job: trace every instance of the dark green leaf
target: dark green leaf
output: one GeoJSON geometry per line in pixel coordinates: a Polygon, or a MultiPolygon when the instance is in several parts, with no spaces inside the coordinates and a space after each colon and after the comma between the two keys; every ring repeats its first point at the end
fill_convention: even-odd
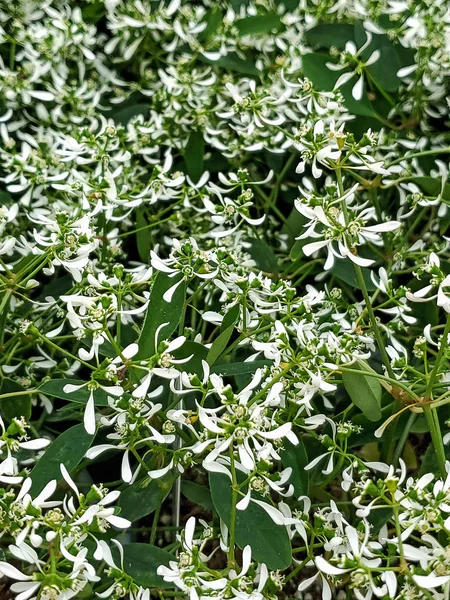
{"type": "Polygon", "coordinates": [[[306,31],[305,32],[305,37],[309,44],[326,48],[336,47],[343,50],[347,41],[354,41],[354,29],[353,25],[349,24],[321,23],[306,31]]]}
{"type": "Polygon", "coordinates": [[[207,361],[209,365],[213,365],[226,348],[234,330],[234,326],[240,314],[240,305],[236,303],[225,316],[222,323],[221,332],[217,338],[215,339],[210,348],[207,355],[207,361]]]}
{"type": "MultiPolygon", "coordinates": [[[[424,176],[411,178],[411,181],[417,184],[424,192],[428,196],[435,198],[441,193],[441,180],[434,177],[424,176]]],[[[443,190],[442,197],[445,200],[450,202],[450,184],[446,183],[443,190]]]]}
{"type": "Polygon", "coordinates": [[[298,445],[294,445],[288,440],[284,440],[284,449],[281,453],[281,460],[284,467],[292,467],[292,473],[290,481],[294,487],[294,493],[296,497],[308,494],[309,472],[304,470],[309,461],[303,442],[300,440],[298,445]]]}
{"type": "Polygon", "coordinates": [[[140,543],[132,543],[124,546],[124,569],[126,573],[133,577],[135,583],[144,587],[153,588],[151,587],[164,588],[173,587],[173,584],[165,582],[157,573],[157,568],[161,565],[169,566],[169,561],[174,560],[174,556],[159,548],[148,544],[140,543]]]}
{"type": "Polygon", "coordinates": [[[173,352],[174,358],[179,359],[186,358],[192,355],[189,361],[178,365],[173,365],[180,370],[197,375],[201,378],[203,378],[203,369],[202,362],[203,360],[207,361],[208,349],[200,343],[189,341],[187,341],[178,349],[173,352]]]}
{"type": "MultiPolygon", "coordinates": [[[[287,236],[286,242],[289,248],[292,248],[298,242],[294,239],[304,231],[303,225],[308,221],[296,208],[293,208],[285,222],[283,226],[281,231],[283,235],[287,236]]],[[[293,260],[294,258],[292,255],[291,257],[293,260]]]]}
{"type": "Polygon", "coordinates": [[[159,272],[156,277],[151,291],[149,304],[147,310],[142,330],[138,341],[139,349],[138,358],[143,359],[148,358],[154,355],[156,351],[155,342],[155,335],[158,328],[165,323],[159,332],[158,344],[161,340],[168,339],[178,326],[181,316],[186,294],[186,286],[184,282],[177,287],[170,302],[166,302],[163,297],[166,292],[175,284],[180,280],[181,276],[170,277],[165,273],[159,272]]]}
{"type": "Polygon", "coordinates": [[[187,173],[195,184],[200,178],[204,171],[204,160],[205,146],[202,132],[198,131],[193,131],[190,136],[185,150],[184,157],[187,173]]]}
{"type": "Polygon", "coordinates": [[[222,69],[247,75],[257,76],[260,75],[260,71],[256,67],[254,63],[247,59],[243,59],[235,53],[230,53],[225,56],[221,57],[218,61],[210,61],[205,58],[206,62],[211,63],[222,69]]]}
{"type": "Polygon", "coordinates": [[[134,117],[142,114],[145,118],[148,115],[150,106],[150,104],[138,103],[133,105],[121,108],[115,111],[109,115],[115,122],[120,124],[125,125],[134,117]]]}
{"type": "MultiPolygon", "coordinates": [[[[82,380],[72,379],[53,379],[42,384],[39,388],[40,392],[46,395],[82,404],[86,404],[90,395],[90,391],[86,385],[78,390],[71,393],[64,392],[64,388],[67,384],[80,385],[87,383],[82,380]]],[[[103,406],[107,406],[108,404],[106,392],[100,388],[94,391],[94,400],[96,405],[103,406]]]]}
{"type": "Polygon", "coordinates": [[[234,325],[237,321],[239,317],[241,311],[240,304],[236,303],[233,307],[232,306],[224,316],[221,326],[220,331],[222,332],[229,328],[229,326],[234,325]]]}
{"type": "MultiPolygon", "coordinates": [[[[360,289],[354,265],[350,260],[336,260],[333,266],[330,270],[330,273],[355,288],[360,289]]],[[[373,291],[377,289],[370,276],[370,270],[363,267],[361,268],[366,287],[368,291],[373,291]]]]}
{"type": "MultiPolygon", "coordinates": [[[[292,562],[291,545],[286,528],[275,524],[263,508],[251,502],[245,511],[236,511],[236,518],[235,535],[237,544],[241,549],[250,544],[252,551],[252,558],[257,561],[265,563],[270,570],[284,569],[288,568],[292,562]]],[[[210,473],[210,487],[214,506],[218,514],[229,528],[230,520],[232,495],[230,481],[225,474],[210,473]]]]}
{"type": "Polygon", "coordinates": [[[169,476],[164,479],[152,480],[151,481],[147,478],[134,483],[126,487],[120,496],[117,503],[121,508],[121,516],[130,520],[135,521],[155,511],[158,506],[163,502],[170,492],[174,481],[173,477],[169,476]]]}
{"type": "Polygon", "coordinates": [[[221,10],[216,7],[215,8],[208,10],[205,17],[205,21],[207,22],[207,27],[203,31],[198,34],[198,40],[203,43],[213,36],[223,19],[223,14],[221,10]]]}
{"type": "Polygon", "coordinates": [[[263,271],[269,273],[278,273],[278,261],[271,247],[261,238],[255,238],[251,240],[251,247],[247,250],[255,262],[257,267],[263,271]]]}
{"type": "Polygon", "coordinates": [[[89,23],[95,24],[106,14],[106,10],[104,2],[94,2],[91,4],[89,4],[82,9],[82,18],[84,22],[89,23]]]}
{"type": "Polygon", "coordinates": [[[185,497],[192,502],[197,505],[201,506],[207,510],[213,510],[213,505],[210,491],[207,487],[198,484],[187,480],[181,481],[181,490],[185,497]]]}
{"type": "Polygon", "coordinates": [[[91,445],[94,436],[89,435],[85,430],[83,424],[78,424],[68,429],[58,436],[47,449],[44,454],[38,461],[32,470],[30,476],[33,482],[31,490],[34,494],[38,494],[45,486],[50,481],[54,479],[60,481],[62,477],[60,470],[60,464],[64,464],[69,473],[77,466],[91,445]]]}
{"type": "MultiPolygon", "coordinates": [[[[19,418],[23,416],[27,421],[30,419],[32,407],[31,400],[31,395],[24,394],[23,395],[7,397],[0,399],[0,412],[3,418],[10,421],[15,417],[19,418]]],[[[26,391],[23,387],[13,380],[4,378],[1,387],[1,394],[9,394],[17,392],[26,391]]]]}
{"type": "MultiPolygon", "coordinates": [[[[320,53],[313,53],[303,56],[303,67],[304,73],[313,83],[315,88],[326,91],[332,91],[341,72],[331,71],[326,65],[327,62],[332,62],[329,55],[320,53]]],[[[357,115],[373,117],[377,114],[365,92],[360,100],[355,100],[352,95],[352,89],[357,80],[356,76],[340,88],[340,90],[345,100],[345,104],[351,114],[357,115]]]]}
{"type": "Polygon", "coordinates": [[[262,368],[266,366],[270,366],[273,362],[269,360],[260,360],[258,361],[240,362],[224,364],[214,365],[211,370],[211,372],[216,373],[227,376],[234,376],[246,374],[255,372],[258,368],[262,368]]]}
{"type": "Polygon", "coordinates": [[[269,14],[252,16],[241,19],[235,22],[235,25],[240,35],[257,34],[267,34],[274,30],[278,30],[281,28],[282,24],[280,16],[275,13],[267,13],[269,14]]]}
{"type": "Polygon", "coordinates": [[[370,421],[379,421],[381,418],[381,405],[382,387],[376,378],[346,371],[342,375],[344,386],[352,401],[363,413],[370,421]]]}
{"type": "Polygon", "coordinates": [[[393,515],[393,512],[391,508],[382,508],[380,509],[375,506],[373,510],[370,511],[368,518],[369,523],[372,525],[372,529],[373,535],[377,535],[381,529],[390,519],[393,515]]]}
{"type": "Polygon", "coordinates": [[[332,91],[339,76],[337,73],[327,68],[326,63],[328,62],[332,62],[328,54],[316,53],[311,53],[303,56],[302,60],[304,75],[313,82],[313,85],[318,89],[328,91],[332,91]]]}

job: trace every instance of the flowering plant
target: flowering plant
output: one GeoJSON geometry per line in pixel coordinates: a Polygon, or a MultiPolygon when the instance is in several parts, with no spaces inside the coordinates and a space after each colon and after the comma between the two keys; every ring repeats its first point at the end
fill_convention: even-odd
{"type": "Polygon", "coordinates": [[[0,592],[18,600],[213,598],[247,600],[302,598],[445,600],[450,596],[450,236],[449,128],[450,6],[443,0],[282,0],[98,0],[20,0],[0,6],[0,592]]]}

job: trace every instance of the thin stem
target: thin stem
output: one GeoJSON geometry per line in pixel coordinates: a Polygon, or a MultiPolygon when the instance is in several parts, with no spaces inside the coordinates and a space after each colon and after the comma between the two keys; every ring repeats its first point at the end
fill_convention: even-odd
{"type": "MultiPolygon", "coordinates": [[[[395,379],[395,375],[385,348],[385,345],[373,309],[361,268],[358,264],[354,264],[359,286],[363,294],[364,299],[369,317],[381,356],[387,372],[391,378],[395,379]]],[[[345,192],[342,177],[342,173],[340,168],[336,168],[336,174],[339,192],[340,196],[343,196],[345,192]]],[[[342,204],[346,224],[348,224],[349,218],[345,199],[342,204]]]]}
{"type": "Polygon", "coordinates": [[[161,512],[162,502],[160,502],[157,507],[155,511],[151,529],[150,541],[148,542],[152,545],[154,545],[156,538],[160,513],[161,512]]]}
{"type": "Polygon", "coordinates": [[[442,435],[436,409],[424,404],[423,409],[431,435],[432,444],[435,451],[441,475],[445,480],[447,474],[446,467],[445,469],[446,458],[442,435]]]}
{"type": "Polygon", "coordinates": [[[402,432],[399,440],[396,447],[393,457],[393,463],[397,464],[403,452],[404,447],[408,437],[411,429],[415,422],[417,418],[417,413],[411,412],[407,422],[402,432]]]}
{"type": "Polygon", "coordinates": [[[229,569],[235,568],[235,557],[234,553],[235,547],[235,536],[236,516],[237,510],[236,506],[237,502],[238,487],[234,457],[233,445],[231,445],[229,450],[230,462],[230,467],[232,478],[232,495],[230,519],[229,536],[228,565],[229,569]]]}
{"type": "Polygon", "coordinates": [[[404,160],[409,160],[413,158],[416,158],[424,156],[428,156],[438,154],[450,154],[450,146],[445,148],[439,148],[431,150],[423,151],[404,156],[393,161],[387,164],[387,168],[388,167],[398,164],[404,160]]]}
{"type": "Polygon", "coordinates": [[[448,338],[450,334],[450,313],[447,317],[445,328],[443,333],[439,349],[428,383],[425,394],[426,397],[430,397],[436,379],[439,373],[440,366],[442,358],[446,349],[448,345],[448,338]]]}

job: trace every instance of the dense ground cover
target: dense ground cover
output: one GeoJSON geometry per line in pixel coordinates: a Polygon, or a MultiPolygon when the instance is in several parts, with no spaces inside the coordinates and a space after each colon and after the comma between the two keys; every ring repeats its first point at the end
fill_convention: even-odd
{"type": "Polygon", "coordinates": [[[446,0],[156,1],[76,2],[20,0],[0,3],[0,371],[0,594],[20,600],[176,597],[258,600],[278,598],[447,599],[450,593],[449,343],[450,325],[450,187],[448,181],[449,130],[450,8],[446,0]]]}

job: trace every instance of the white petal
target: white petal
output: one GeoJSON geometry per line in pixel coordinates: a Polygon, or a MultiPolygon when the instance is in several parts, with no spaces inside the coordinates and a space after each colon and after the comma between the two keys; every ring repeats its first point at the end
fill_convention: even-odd
{"type": "Polygon", "coordinates": [[[324,573],[330,575],[340,575],[346,573],[351,569],[344,569],[336,567],[327,562],[323,557],[319,556],[315,560],[316,565],[319,570],[324,573]]]}
{"type": "Polygon", "coordinates": [[[95,406],[93,392],[91,392],[89,399],[86,405],[85,411],[83,420],[85,429],[88,434],[93,435],[95,434],[96,427],[95,414],[95,406]]]}
{"type": "Polygon", "coordinates": [[[431,575],[424,576],[414,575],[413,578],[419,587],[425,588],[435,588],[445,584],[450,581],[450,575],[444,576],[437,576],[430,574],[431,575]]]}
{"type": "Polygon", "coordinates": [[[352,95],[354,99],[358,101],[362,99],[363,94],[364,82],[364,78],[362,74],[361,75],[356,84],[353,86],[352,91],[352,95]]]}

